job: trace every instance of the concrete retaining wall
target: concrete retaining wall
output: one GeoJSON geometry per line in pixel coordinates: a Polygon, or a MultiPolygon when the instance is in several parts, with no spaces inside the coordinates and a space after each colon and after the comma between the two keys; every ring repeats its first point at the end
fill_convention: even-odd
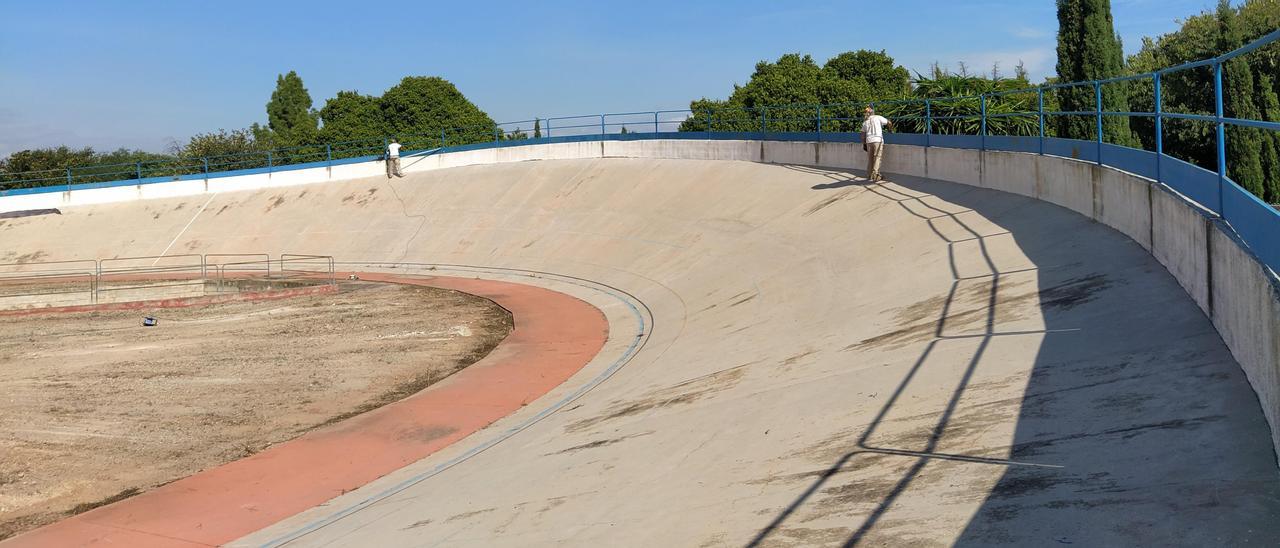
{"type": "MultiPolygon", "coordinates": [[[[928,158],[926,165],[926,177],[935,179],[956,182],[973,186],[980,186],[983,174],[982,151],[969,149],[953,149],[930,147],[927,152],[928,158]]],[[[1027,178],[1024,172],[1023,179],[1027,178]]]]}
{"type": "MultiPolygon", "coordinates": [[[[982,181],[978,184],[985,187],[1034,198],[1039,198],[1039,191],[1038,187],[1039,175],[1038,170],[1031,166],[1029,171],[1028,163],[1035,160],[1028,160],[1030,154],[1011,152],[996,152],[988,151],[982,155],[982,181]]],[[[930,148],[930,154],[934,152],[935,148],[930,148]]]]}
{"type": "Polygon", "coordinates": [[[1202,310],[1210,313],[1209,242],[1209,218],[1206,213],[1196,208],[1163,186],[1159,186],[1151,193],[1152,255],[1169,270],[1202,310]]]}
{"type": "Polygon", "coordinates": [[[1055,157],[1024,154],[1023,157],[1030,160],[1024,164],[1030,169],[1033,160],[1037,183],[1037,198],[1066,208],[1088,217],[1093,217],[1095,200],[1093,164],[1055,157]]]}
{"type": "Polygon", "coordinates": [[[763,146],[764,163],[784,164],[817,165],[818,161],[819,148],[816,143],[808,142],[782,141],[764,141],[763,146]]]}
{"type": "Polygon", "coordinates": [[[929,150],[924,147],[909,145],[886,145],[884,157],[882,161],[881,172],[896,173],[920,177],[927,177],[928,161],[928,154],[929,150]]]}
{"type": "MultiPolygon", "coordinates": [[[[1255,388],[1272,429],[1274,445],[1280,452],[1280,284],[1273,273],[1257,260],[1231,230],[1195,204],[1166,187],[1128,173],[1068,158],[1018,153],[888,144],[882,170],[1011,192],[1057,204],[1118,230],[1149,251],[1175,278],[1212,321],[1255,388]]],[[[616,157],[742,161],[810,165],[859,170],[865,167],[866,156],[859,144],[780,141],[641,140],[539,144],[405,157],[402,162],[405,171],[413,172],[472,165],[538,160],[616,157]]],[[[378,176],[385,172],[381,161],[346,165],[198,180],[0,197],[0,212],[61,207],[256,189],[378,176]]]]}
{"type": "Polygon", "coordinates": [[[1265,268],[1251,256],[1236,235],[1222,223],[1214,221],[1209,229],[1209,257],[1211,317],[1215,326],[1239,363],[1257,393],[1265,415],[1272,428],[1272,438],[1276,448],[1280,450],[1280,343],[1280,286],[1265,268]]]}
{"type": "Polygon", "coordinates": [[[817,145],[818,165],[839,167],[847,169],[853,169],[864,170],[867,162],[867,154],[862,149],[860,144],[850,143],[838,143],[824,142],[817,145]]]}
{"type": "Polygon", "coordinates": [[[1152,252],[1152,207],[1151,202],[1154,185],[1149,182],[1119,171],[1094,165],[1092,170],[1095,175],[1093,218],[1125,234],[1147,250],[1152,252]]]}

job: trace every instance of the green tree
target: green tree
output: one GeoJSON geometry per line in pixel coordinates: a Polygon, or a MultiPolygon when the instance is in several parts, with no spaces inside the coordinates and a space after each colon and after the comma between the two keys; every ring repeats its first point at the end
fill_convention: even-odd
{"type": "Polygon", "coordinates": [[[223,130],[198,134],[191,137],[186,145],[173,147],[173,155],[189,158],[196,158],[215,157],[259,152],[264,149],[254,139],[253,132],[249,129],[230,130],[223,130]]]}
{"type": "MultiPolygon", "coordinates": [[[[1249,0],[1239,7],[1221,6],[1187,18],[1177,31],[1151,39],[1144,39],[1142,49],[1128,60],[1134,72],[1147,72],[1220,55],[1256,39],[1280,26],[1280,0],[1249,0]]],[[[1237,58],[1223,67],[1225,115],[1280,121],[1280,105],[1276,105],[1277,83],[1273,75],[1279,72],[1280,48],[1268,46],[1237,58]]],[[[1228,169],[1232,178],[1269,201],[1280,200],[1280,189],[1275,188],[1280,180],[1280,132],[1228,126],[1228,169]],[[1258,162],[1254,163],[1252,148],[1257,150],[1258,162]]],[[[1215,109],[1211,67],[1166,73],[1162,77],[1162,103],[1165,111],[1212,115],[1215,109]]],[[[1217,170],[1215,124],[1166,118],[1164,124],[1164,150],[1169,154],[1210,170],[1217,170]]],[[[1132,122],[1147,149],[1154,149],[1153,120],[1136,117],[1132,122]]],[[[1152,111],[1155,102],[1148,85],[1146,90],[1134,94],[1134,110],[1152,111]]]]}
{"type": "Polygon", "coordinates": [[[540,119],[535,119],[534,123],[533,134],[533,138],[541,138],[542,134],[540,124],[540,119]]]}
{"type": "MultiPolygon", "coordinates": [[[[1057,11],[1059,26],[1057,53],[1057,73],[1059,82],[1072,82],[1104,79],[1121,75],[1124,70],[1123,52],[1120,39],[1114,29],[1109,0],[1057,0],[1057,11]]],[[[1054,94],[1063,111],[1091,111],[1097,108],[1094,91],[1090,85],[1058,89],[1054,94]]],[[[1078,116],[1061,116],[1055,121],[1058,136],[1077,139],[1094,139],[1096,122],[1092,117],[1078,116]]],[[[1127,117],[1109,116],[1104,118],[1103,131],[1106,142],[1128,146],[1137,146],[1138,142],[1130,129],[1127,117]]],[[[1125,86],[1111,86],[1104,91],[1102,106],[1103,111],[1129,112],[1127,92],[1125,86]]]]}
{"type": "Polygon", "coordinates": [[[266,127],[255,123],[251,128],[256,140],[265,144],[268,148],[297,146],[318,141],[318,116],[312,108],[312,100],[301,79],[293,70],[283,75],[278,75],[275,89],[266,105],[267,121],[266,127]]]}
{"type": "MultiPolygon", "coordinates": [[[[333,154],[337,157],[364,155],[380,149],[382,137],[397,136],[406,147],[438,145],[442,132],[448,130],[447,144],[454,145],[483,141],[492,141],[499,133],[496,123],[446,80],[436,77],[408,77],[379,96],[364,95],[354,91],[342,91],[327,101],[318,114],[323,124],[321,134],[325,142],[334,143],[333,154]]],[[[534,136],[541,137],[540,125],[535,121],[534,136]]]]}
{"type": "Polygon", "coordinates": [[[892,58],[883,50],[876,52],[865,50],[842,53],[828,60],[824,65],[823,70],[827,75],[841,80],[866,82],[873,98],[886,99],[906,97],[910,92],[910,73],[903,67],[897,66],[892,58]]]}
{"type": "Polygon", "coordinates": [[[123,148],[101,154],[90,147],[75,149],[65,146],[19,151],[0,161],[0,184],[7,188],[37,187],[66,184],[66,171],[69,167],[73,172],[73,183],[82,183],[132,179],[138,176],[137,163],[144,162],[144,176],[169,175],[174,173],[173,157],[123,148]]]}
{"type": "Polygon", "coordinates": [[[318,113],[323,125],[321,132],[324,141],[328,143],[338,143],[363,139],[379,139],[393,132],[384,124],[379,97],[363,95],[355,91],[339,91],[334,98],[328,99],[318,113]]]}
{"type": "Polygon", "coordinates": [[[775,62],[760,61],[745,85],[736,85],[726,100],[704,98],[690,102],[692,113],[680,126],[680,131],[759,131],[765,122],[769,131],[816,131],[817,105],[843,105],[824,110],[824,130],[838,131],[857,117],[859,106],[878,97],[876,88],[890,97],[901,97],[909,85],[906,71],[883,52],[858,51],[843,53],[834,57],[820,68],[810,56],[797,53],[785,54],[775,62]]]}
{"type": "MultiPolygon", "coordinates": [[[[1264,174],[1264,192],[1262,196],[1268,203],[1280,204],[1280,132],[1272,131],[1263,132],[1263,143],[1261,151],[1261,158],[1264,174]]],[[[1261,98],[1261,107],[1265,121],[1280,122],[1280,96],[1277,92],[1273,78],[1268,73],[1259,73],[1257,82],[1258,94],[1261,98]]]]}
{"type": "MultiPolygon", "coordinates": [[[[93,163],[98,156],[91,147],[86,147],[79,149],[74,149],[64,146],[48,148],[24,150],[12,153],[8,158],[0,161],[0,172],[4,173],[10,182],[22,178],[41,178],[62,176],[66,168],[93,163]],[[28,177],[23,177],[18,174],[29,172],[47,172],[51,173],[36,173],[28,177]]],[[[27,186],[40,186],[38,185],[23,185],[27,186]]]]}
{"type": "Polygon", "coordinates": [[[278,75],[276,86],[266,107],[268,123],[265,129],[259,126],[254,127],[257,140],[268,142],[274,147],[289,147],[319,143],[318,116],[312,108],[312,100],[300,77],[293,70],[284,75],[278,75]]]}
{"type": "Polygon", "coordinates": [[[489,116],[470,101],[451,83],[439,77],[406,77],[400,83],[386,91],[381,97],[379,102],[383,120],[388,130],[397,135],[417,134],[438,135],[442,130],[450,129],[449,144],[493,141],[497,125],[489,116]]]}
{"type": "MultiPolygon", "coordinates": [[[[1226,146],[1227,174],[1230,178],[1256,195],[1263,196],[1264,178],[1261,155],[1263,142],[1261,130],[1255,128],[1228,126],[1226,146]]],[[[1223,95],[1224,117],[1256,120],[1261,119],[1261,114],[1254,101],[1255,86],[1252,70],[1245,59],[1237,57],[1226,62],[1223,67],[1223,95]]],[[[1231,51],[1245,44],[1241,31],[1236,10],[1231,7],[1228,0],[1219,0],[1216,14],[1219,27],[1217,49],[1222,52],[1231,51]]]]}
{"type": "MultiPolygon", "coordinates": [[[[1218,25],[1212,13],[1203,13],[1187,19],[1179,31],[1154,39],[1144,38],[1142,49],[1129,59],[1130,69],[1136,72],[1151,72],[1167,67],[1216,56],[1218,25]]],[[[1162,103],[1164,111],[1211,115],[1215,111],[1211,69],[1207,68],[1184,70],[1162,75],[1162,103]]],[[[1167,118],[1164,122],[1164,149],[1167,154],[1210,170],[1216,170],[1216,148],[1213,124],[1167,118]]],[[[1144,148],[1154,151],[1154,120],[1143,118],[1131,119],[1131,124],[1142,138],[1144,148]]],[[[1154,112],[1154,99],[1150,86],[1142,86],[1134,95],[1134,109],[1154,112]]]]}
{"type": "MultiPolygon", "coordinates": [[[[992,77],[947,72],[935,65],[931,78],[918,74],[912,97],[919,99],[930,99],[929,112],[935,117],[929,130],[935,134],[959,134],[976,135],[981,133],[981,100],[975,96],[997,92],[1023,90],[1032,87],[1023,74],[1012,78],[998,77],[999,72],[993,69],[992,77]]],[[[986,104],[988,116],[987,131],[989,135],[1033,136],[1039,133],[1036,92],[1032,91],[987,97],[986,104]],[[1033,113],[1019,115],[1015,113],[1033,113]]],[[[913,133],[925,133],[926,105],[921,101],[905,103],[889,103],[878,108],[878,112],[896,121],[898,131],[913,133]]]]}

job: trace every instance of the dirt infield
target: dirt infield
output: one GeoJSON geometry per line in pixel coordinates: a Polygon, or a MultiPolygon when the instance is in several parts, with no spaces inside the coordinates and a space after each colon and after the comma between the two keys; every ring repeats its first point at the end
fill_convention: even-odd
{"type": "Polygon", "coordinates": [[[85,510],[250,454],[324,424],[407,396],[486,355],[512,329],[511,315],[493,302],[458,292],[426,287],[358,283],[344,285],[340,294],[316,295],[263,303],[239,303],[159,311],[160,326],[143,329],[139,311],[123,311],[41,315],[0,321],[0,468],[0,538],[85,510]]]}

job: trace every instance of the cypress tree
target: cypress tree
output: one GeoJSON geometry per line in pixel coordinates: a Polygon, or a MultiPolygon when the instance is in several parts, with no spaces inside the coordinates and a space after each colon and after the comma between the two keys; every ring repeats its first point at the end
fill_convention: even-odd
{"type": "MultiPolygon", "coordinates": [[[[1226,144],[1227,175],[1238,184],[1260,197],[1264,197],[1264,176],[1262,162],[1263,139],[1260,129],[1228,125],[1226,144]]],[[[1223,97],[1224,117],[1255,120],[1261,119],[1261,114],[1254,101],[1255,86],[1252,71],[1246,60],[1237,57],[1223,64],[1223,97]]],[[[1242,46],[1244,42],[1235,10],[1230,5],[1228,0],[1219,0],[1216,17],[1218,24],[1217,50],[1224,53],[1242,46]]]]}
{"type": "MultiPolygon", "coordinates": [[[[1261,156],[1265,181],[1263,198],[1269,203],[1280,204],[1280,132],[1270,131],[1264,131],[1261,156]]],[[[1271,76],[1265,73],[1259,73],[1257,83],[1262,113],[1265,120],[1275,122],[1280,121],[1280,96],[1277,95],[1274,81],[1271,76]]]]}
{"type": "Polygon", "coordinates": [[[542,134],[540,126],[540,119],[535,119],[535,123],[533,131],[533,138],[541,138],[542,134]]]}
{"type": "Polygon", "coordinates": [[[293,146],[315,143],[318,137],[318,114],[312,110],[312,100],[300,77],[293,70],[285,75],[278,75],[277,84],[266,107],[268,118],[268,127],[275,146],[293,146]]]}
{"type": "MultiPolygon", "coordinates": [[[[1109,0],[1057,0],[1057,12],[1059,23],[1057,54],[1057,73],[1059,82],[1074,82],[1104,79],[1121,75],[1124,69],[1123,52],[1120,39],[1114,30],[1109,0]]],[[[1092,111],[1096,109],[1094,91],[1090,85],[1057,90],[1061,111],[1092,111]]],[[[1055,123],[1060,137],[1079,139],[1094,139],[1096,120],[1090,116],[1059,116],[1055,123]]],[[[1130,129],[1128,117],[1106,116],[1103,123],[1105,140],[1110,143],[1128,146],[1141,146],[1130,129]]],[[[1122,84],[1104,87],[1102,110],[1114,112],[1129,112],[1126,87],[1122,84]]]]}

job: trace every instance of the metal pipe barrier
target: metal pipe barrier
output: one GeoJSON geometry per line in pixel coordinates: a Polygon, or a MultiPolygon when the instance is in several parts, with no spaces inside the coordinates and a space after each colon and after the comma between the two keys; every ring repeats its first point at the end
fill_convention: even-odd
{"type": "Polygon", "coordinates": [[[288,277],[291,273],[300,277],[311,277],[317,274],[326,274],[329,285],[336,285],[335,262],[333,256],[317,255],[282,254],[279,259],[279,271],[282,276],[288,277]],[[318,264],[318,268],[305,268],[309,266],[316,267],[318,264]]]}
{"type": "Polygon", "coordinates": [[[33,261],[0,265],[0,309],[7,303],[27,303],[36,298],[83,294],[90,304],[100,303],[105,293],[196,286],[213,285],[216,292],[223,292],[232,278],[254,278],[268,280],[313,280],[320,274],[329,285],[337,285],[333,257],[324,255],[282,255],[276,260],[268,254],[183,254],[162,256],[119,257],[95,260],[33,261]]]}
{"type": "Polygon", "coordinates": [[[217,292],[223,292],[229,272],[235,273],[242,277],[251,276],[255,273],[262,273],[262,277],[271,279],[271,259],[269,254],[205,254],[204,258],[206,269],[215,271],[214,277],[217,292]]]}
{"type": "Polygon", "coordinates": [[[91,302],[96,302],[97,292],[97,262],[90,260],[73,260],[71,261],[53,261],[0,264],[0,301],[43,296],[86,294],[91,302]]]}

